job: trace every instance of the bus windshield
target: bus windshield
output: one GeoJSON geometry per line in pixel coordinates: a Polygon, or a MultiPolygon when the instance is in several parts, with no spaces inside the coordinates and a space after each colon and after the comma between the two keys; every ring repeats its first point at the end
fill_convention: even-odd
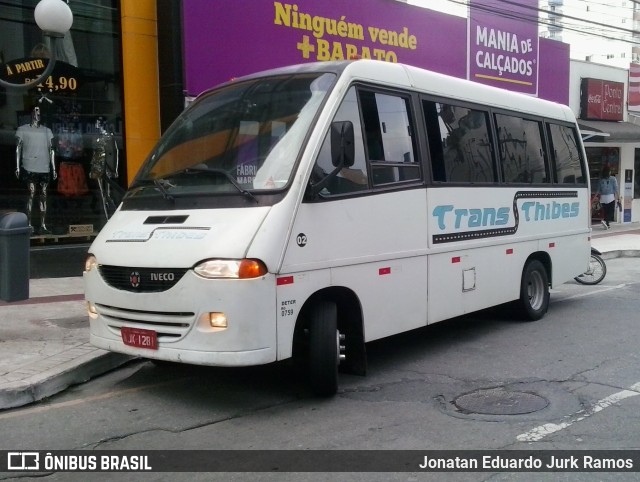
{"type": "Polygon", "coordinates": [[[171,196],[242,193],[283,188],[288,182],[303,142],[321,104],[335,80],[335,74],[315,73],[262,78],[231,85],[205,95],[182,113],[159,142],[143,165],[132,185],[131,194],[171,196]]]}

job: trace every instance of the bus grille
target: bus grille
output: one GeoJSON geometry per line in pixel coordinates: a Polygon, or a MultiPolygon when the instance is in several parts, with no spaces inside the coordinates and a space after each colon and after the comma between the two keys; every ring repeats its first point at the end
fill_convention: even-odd
{"type": "Polygon", "coordinates": [[[116,336],[121,337],[120,331],[122,327],[141,328],[156,331],[159,342],[172,342],[180,340],[188,331],[194,322],[195,318],[195,313],[191,312],[159,312],[128,309],[105,305],[97,304],[96,306],[101,316],[112,333],[116,336]]]}
{"type": "Polygon", "coordinates": [[[112,287],[121,290],[139,293],[162,292],[172,288],[185,274],[189,270],[186,268],[143,268],[100,265],[99,270],[102,277],[107,284],[112,287]]]}

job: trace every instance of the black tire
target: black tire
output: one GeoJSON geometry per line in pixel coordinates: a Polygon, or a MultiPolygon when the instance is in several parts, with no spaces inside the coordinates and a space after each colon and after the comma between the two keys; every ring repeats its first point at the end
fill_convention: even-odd
{"type": "Polygon", "coordinates": [[[549,285],[547,272],[543,264],[537,260],[531,260],[525,266],[522,274],[519,303],[523,317],[528,321],[535,321],[541,319],[548,310],[549,300],[549,285]]]}
{"type": "Polygon", "coordinates": [[[311,315],[309,330],[309,371],[311,388],[316,395],[323,396],[330,396],[336,393],[338,388],[339,334],[337,328],[337,308],[335,303],[329,302],[321,302],[316,306],[311,315]]]}
{"type": "Polygon", "coordinates": [[[603,259],[598,254],[591,253],[589,267],[587,271],[579,276],[574,278],[578,283],[586,285],[594,285],[600,283],[606,275],[607,271],[606,265],[603,259]]]}

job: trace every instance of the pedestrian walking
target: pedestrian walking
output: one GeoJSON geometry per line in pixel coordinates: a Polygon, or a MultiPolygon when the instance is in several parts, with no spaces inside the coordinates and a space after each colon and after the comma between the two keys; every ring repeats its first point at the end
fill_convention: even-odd
{"type": "Polygon", "coordinates": [[[602,171],[597,190],[596,195],[599,199],[602,206],[603,218],[601,222],[605,230],[610,229],[610,224],[614,219],[614,215],[616,203],[619,199],[618,194],[618,186],[617,179],[612,175],[609,167],[605,166],[602,171]]]}

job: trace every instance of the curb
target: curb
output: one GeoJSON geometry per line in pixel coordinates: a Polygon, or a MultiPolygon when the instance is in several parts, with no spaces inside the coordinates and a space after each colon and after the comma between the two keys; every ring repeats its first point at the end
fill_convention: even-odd
{"type": "Polygon", "coordinates": [[[70,386],[88,381],[92,378],[101,375],[122,365],[136,358],[130,356],[113,353],[101,350],[96,351],[80,357],[57,368],[56,372],[45,372],[7,385],[0,389],[0,409],[16,408],[35,402],[59,393],[70,386]]]}
{"type": "Polygon", "coordinates": [[[609,259],[613,259],[623,257],[640,257],[640,250],[631,249],[627,250],[615,250],[603,252],[601,256],[605,260],[609,259]]]}

